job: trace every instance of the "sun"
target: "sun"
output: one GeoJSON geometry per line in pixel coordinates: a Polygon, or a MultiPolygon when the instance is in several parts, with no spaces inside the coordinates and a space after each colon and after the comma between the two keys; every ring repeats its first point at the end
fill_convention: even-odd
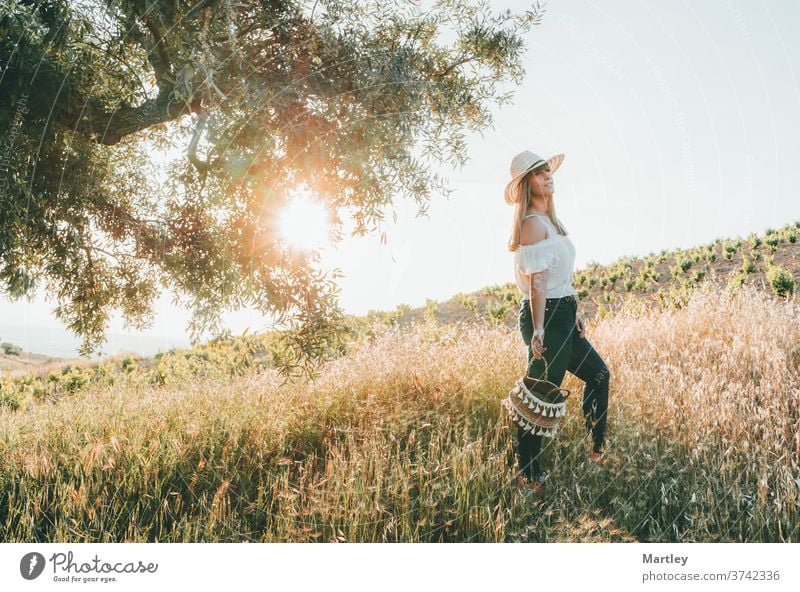
{"type": "Polygon", "coordinates": [[[290,245],[301,250],[312,250],[320,248],[330,243],[329,235],[330,229],[328,214],[323,204],[316,200],[307,193],[298,193],[278,215],[277,226],[279,236],[290,245]]]}

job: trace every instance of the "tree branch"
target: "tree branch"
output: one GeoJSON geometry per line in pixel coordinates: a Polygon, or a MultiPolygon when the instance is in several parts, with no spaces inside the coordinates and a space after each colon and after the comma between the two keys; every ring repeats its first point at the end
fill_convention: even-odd
{"type": "Polygon", "coordinates": [[[195,104],[189,105],[181,101],[174,101],[172,88],[161,90],[157,97],[147,101],[137,107],[123,105],[114,111],[107,111],[100,106],[94,98],[86,100],[78,93],[72,93],[69,103],[70,107],[65,113],[61,123],[92,140],[104,145],[114,145],[124,137],[163,122],[174,120],[184,114],[194,110],[195,104]]]}
{"type": "Polygon", "coordinates": [[[466,63],[476,60],[479,57],[475,56],[471,56],[469,57],[465,57],[456,61],[450,65],[440,73],[434,73],[434,76],[438,79],[442,79],[451,71],[455,68],[466,63]]]}
{"type": "Polygon", "coordinates": [[[219,162],[218,158],[213,161],[203,161],[198,158],[196,154],[197,145],[202,134],[202,131],[205,126],[208,115],[207,111],[201,113],[197,125],[194,130],[192,138],[190,142],[187,156],[190,161],[200,173],[204,174],[219,162]]]}
{"type": "Polygon", "coordinates": [[[143,47],[147,52],[147,57],[154,70],[158,86],[162,89],[173,86],[175,82],[175,78],[172,72],[171,63],[160,27],[156,21],[157,17],[155,17],[151,14],[145,14],[140,18],[152,35],[153,39],[153,43],[145,42],[143,47]]]}
{"type": "MultiPolygon", "coordinates": [[[[119,56],[114,54],[106,48],[87,41],[78,40],[75,42],[94,49],[101,52],[125,66],[130,73],[135,76],[139,83],[144,97],[148,97],[148,91],[143,81],[136,70],[132,67],[124,60],[119,56]]],[[[116,73],[104,64],[102,66],[112,74],[116,73]]]]}

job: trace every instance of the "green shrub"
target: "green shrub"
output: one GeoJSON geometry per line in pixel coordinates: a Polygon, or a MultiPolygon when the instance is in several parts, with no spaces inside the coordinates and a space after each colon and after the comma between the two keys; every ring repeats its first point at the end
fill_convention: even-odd
{"type": "Polygon", "coordinates": [[[121,366],[120,366],[122,370],[129,373],[134,371],[137,366],[135,358],[127,356],[121,360],[121,366]]]}
{"type": "Polygon", "coordinates": [[[742,286],[746,280],[747,274],[741,271],[738,272],[729,278],[726,289],[729,293],[736,292],[740,286],[742,286]]]}
{"type": "Polygon", "coordinates": [[[3,342],[0,346],[3,350],[6,355],[11,356],[18,356],[22,354],[22,348],[14,344],[7,342],[3,342]]]}
{"type": "Polygon", "coordinates": [[[756,268],[754,263],[745,255],[743,258],[742,265],[741,269],[743,273],[748,274],[754,272],[756,268]]]}
{"type": "Polygon", "coordinates": [[[662,307],[667,308],[682,308],[688,301],[690,297],[690,292],[685,281],[677,285],[673,285],[667,290],[661,290],[656,293],[658,300],[662,307]]]}
{"type": "Polygon", "coordinates": [[[61,382],[67,392],[73,393],[84,388],[89,382],[93,373],[91,369],[87,368],[84,369],[77,366],[72,366],[67,372],[62,375],[61,382]]]}
{"type": "Polygon", "coordinates": [[[485,308],[484,312],[493,324],[500,324],[505,321],[512,309],[507,305],[503,303],[489,303],[485,308]]]}
{"type": "Polygon", "coordinates": [[[471,294],[467,294],[459,293],[454,296],[454,300],[468,310],[474,313],[478,313],[478,305],[476,296],[471,294]]]}
{"type": "Polygon", "coordinates": [[[793,294],[795,289],[795,281],[791,272],[783,266],[772,266],[767,270],[766,275],[772,290],[778,296],[784,297],[789,294],[793,294]]]}
{"type": "Polygon", "coordinates": [[[5,385],[0,384],[0,408],[4,407],[13,411],[18,411],[23,407],[25,398],[21,392],[5,385]]]}
{"type": "MultiPolygon", "coordinates": [[[[439,309],[439,305],[437,301],[433,299],[426,299],[426,302],[424,314],[424,318],[433,321],[437,321],[437,314],[439,309]]],[[[489,296],[495,296],[497,292],[493,291],[489,291],[489,296]]]]}

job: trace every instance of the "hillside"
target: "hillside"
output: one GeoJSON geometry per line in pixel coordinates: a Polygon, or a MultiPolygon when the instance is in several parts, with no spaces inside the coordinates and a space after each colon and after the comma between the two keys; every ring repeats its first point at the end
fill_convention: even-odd
{"type": "MultiPolygon", "coordinates": [[[[718,239],[712,243],[689,249],[666,250],[639,258],[624,257],[606,266],[592,264],[574,272],[574,284],[588,319],[598,319],[612,311],[620,309],[627,300],[638,300],[648,304],[667,305],[684,303],[692,289],[706,278],[721,289],[728,289],[746,284],[773,293],[783,294],[800,280],[800,245],[797,238],[800,233],[800,222],[794,222],[779,229],[767,229],[762,235],[752,234],[745,238],[718,239]]],[[[389,312],[372,312],[359,320],[378,318],[404,326],[429,318],[444,324],[484,318],[493,318],[511,328],[516,328],[518,310],[521,297],[514,283],[486,287],[478,293],[459,294],[445,302],[429,301],[426,307],[413,308],[404,304],[389,312]]]]}
{"type": "Polygon", "coordinates": [[[4,353],[0,353],[0,371],[6,372],[14,375],[29,372],[34,372],[45,366],[54,364],[58,365],[65,361],[61,359],[33,353],[23,352],[18,355],[8,355],[4,353]]]}

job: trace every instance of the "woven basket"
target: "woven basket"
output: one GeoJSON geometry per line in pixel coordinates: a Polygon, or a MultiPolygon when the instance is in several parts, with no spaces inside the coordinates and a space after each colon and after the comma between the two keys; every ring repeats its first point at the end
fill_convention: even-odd
{"type": "MultiPolygon", "coordinates": [[[[531,377],[526,375],[517,381],[510,391],[508,397],[501,402],[513,422],[532,434],[553,437],[557,434],[561,418],[566,415],[566,399],[570,394],[569,390],[558,386],[548,381],[531,377]]],[[[547,360],[542,358],[545,362],[545,376],[547,376],[547,360]]]]}

